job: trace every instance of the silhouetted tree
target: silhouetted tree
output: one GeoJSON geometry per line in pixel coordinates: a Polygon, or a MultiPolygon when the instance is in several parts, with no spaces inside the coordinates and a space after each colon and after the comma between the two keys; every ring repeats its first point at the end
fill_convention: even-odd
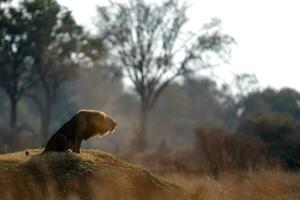
{"type": "Polygon", "coordinates": [[[150,114],[151,121],[149,121],[149,131],[152,135],[151,141],[149,141],[151,146],[158,144],[160,140],[167,137],[170,145],[174,148],[179,149],[185,148],[188,145],[194,141],[192,133],[195,127],[201,126],[210,127],[224,127],[225,115],[225,109],[223,103],[220,99],[220,95],[221,91],[218,87],[216,82],[207,77],[186,76],[183,82],[178,83],[176,82],[169,85],[162,94],[150,114]]]}
{"type": "Polygon", "coordinates": [[[222,87],[221,97],[223,104],[224,107],[226,111],[225,112],[226,125],[228,129],[232,130],[236,130],[240,118],[243,111],[243,106],[245,101],[251,93],[259,92],[259,85],[258,80],[254,74],[243,73],[241,74],[236,74],[233,81],[232,86],[225,84],[222,87]]]}
{"type": "Polygon", "coordinates": [[[34,63],[36,70],[36,75],[41,80],[35,89],[26,93],[27,97],[30,97],[36,104],[40,112],[41,118],[41,133],[47,136],[49,129],[53,107],[59,96],[60,89],[65,82],[73,79],[80,62],[79,43],[83,38],[82,28],[78,26],[72,16],[70,11],[61,6],[54,0],[37,0],[33,1],[26,1],[22,2],[21,7],[25,16],[28,18],[28,28],[22,31],[28,34],[27,40],[31,43],[32,55],[34,59],[34,63]]]}
{"type": "Polygon", "coordinates": [[[16,8],[9,6],[1,8],[0,15],[0,85],[8,96],[10,101],[10,126],[12,130],[16,128],[17,122],[17,105],[21,98],[24,94],[38,83],[39,79],[38,77],[33,75],[35,70],[34,65],[34,59],[32,56],[31,45],[33,44],[28,40],[29,34],[25,31],[28,27],[28,18],[23,13],[21,8],[16,8]]]}
{"type": "Polygon", "coordinates": [[[267,144],[268,149],[274,157],[280,158],[287,167],[296,169],[300,167],[299,160],[300,162],[300,155],[299,151],[300,147],[299,127],[299,123],[291,114],[287,113],[264,112],[248,114],[241,122],[239,126],[239,132],[243,133],[247,135],[254,135],[259,137],[263,141],[267,144]]]}
{"type": "Polygon", "coordinates": [[[258,91],[259,86],[258,85],[258,80],[256,76],[253,74],[243,73],[241,74],[236,74],[234,78],[234,84],[237,90],[237,94],[236,96],[238,100],[241,100],[247,96],[249,94],[258,91]]]}
{"type": "Polygon", "coordinates": [[[300,119],[300,108],[299,104],[300,100],[300,93],[293,89],[288,88],[284,88],[279,90],[276,90],[271,88],[267,88],[266,90],[253,92],[247,95],[239,105],[242,112],[242,117],[259,112],[272,112],[284,114],[291,114],[294,118],[300,119]]]}
{"type": "Polygon", "coordinates": [[[190,119],[194,120],[194,125],[200,126],[221,127],[223,126],[224,114],[224,107],[223,103],[220,98],[221,98],[221,92],[218,87],[215,81],[206,77],[197,78],[189,76],[185,78],[184,85],[185,93],[189,100],[190,110],[190,119]]]}
{"type": "Polygon", "coordinates": [[[149,113],[166,87],[175,80],[185,74],[194,72],[198,70],[212,67],[208,62],[207,55],[221,55],[228,50],[226,46],[234,40],[227,35],[221,34],[215,25],[219,24],[218,20],[213,21],[213,23],[205,25],[201,33],[182,35],[183,28],[188,20],[186,16],[187,6],[181,4],[175,0],[164,1],[159,5],[152,3],[147,3],[142,0],[132,0],[128,4],[114,3],[107,9],[103,8],[99,8],[100,19],[99,26],[100,34],[112,48],[111,52],[116,58],[116,63],[122,70],[125,76],[133,85],[134,90],[140,98],[140,124],[138,138],[143,149],[146,145],[147,124],[149,113]]]}

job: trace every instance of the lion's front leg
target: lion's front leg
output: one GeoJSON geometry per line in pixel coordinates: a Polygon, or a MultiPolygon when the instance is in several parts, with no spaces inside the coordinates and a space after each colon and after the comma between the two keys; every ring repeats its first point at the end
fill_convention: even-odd
{"type": "Polygon", "coordinates": [[[76,153],[80,153],[81,141],[82,143],[83,136],[86,130],[86,121],[85,117],[80,117],[80,116],[76,118],[75,122],[75,129],[73,133],[74,134],[73,141],[74,141],[72,150],[76,153]]]}
{"type": "Polygon", "coordinates": [[[82,140],[81,138],[81,134],[79,134],[81,133],[77,134],[76,133],[74,142],[73,146],[72,151],[76,153],[80,153],[80,149],[82,140]]]}

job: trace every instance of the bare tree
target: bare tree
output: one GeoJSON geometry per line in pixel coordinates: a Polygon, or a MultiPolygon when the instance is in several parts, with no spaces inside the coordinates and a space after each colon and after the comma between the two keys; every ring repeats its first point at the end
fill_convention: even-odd
{"type": "Polygon", "coordinates": [[[234,78],[234,82],[233,84],[235,85],[237,92],[236,97],[238,100],[242,100],[249,94],[259,90],[259,83],[257,77],[254,75],[256,74],[241,73],[243,74],[235,74],[234,78]]]}
{"type": "Polygon", "coordinates": [[[157,100],[166,87],[178,78],[187,73],[192,73],[199,70],[208,68],[212,66],[208,61],[211,56],[217,55],[224,56],[228,49],[227,45],[233,42],[233,39],[227,35],[221,34],[217,26],[219,20],[214,20],[212,24],[208,24],[198,33],[183,34],[184,26],[188,20],[186,16],[187,7],[185,4],[181,4],[176,0],[168,0],[159,5],[152,3],[149,4],[142,0],[131,0],[128,4],[112,3],[108,9],[104,8],[99,8],[100,19],[99,24],[99,31],[102,38],[106,39],[108,45],[117,64],[122,70],[125,76],[131,83],[140,100],[140,121],[139,134],[140,148],[146,147],[147,122],[149,113],[155,104],[157,100]]]}

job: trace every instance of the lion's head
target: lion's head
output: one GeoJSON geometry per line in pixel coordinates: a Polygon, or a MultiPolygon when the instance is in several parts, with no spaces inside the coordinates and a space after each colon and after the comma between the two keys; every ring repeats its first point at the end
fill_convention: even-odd
{"type": "Polygon", "coordinates": [[[77,114],[82,118],[83,118],[85,122],[85,130],[84,139],[87,139],[94,136],[99,136],[101,137],[109,133],[113,132],[116,128],[117,124],[113,119],[103,112],[99,111],[91,110],[82,110],[77,114]]]}

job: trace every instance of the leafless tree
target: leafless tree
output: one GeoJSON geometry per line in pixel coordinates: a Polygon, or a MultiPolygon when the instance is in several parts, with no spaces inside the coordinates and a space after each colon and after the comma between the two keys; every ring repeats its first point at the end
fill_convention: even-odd
{"type": "Polygon", "coordinates": [[[229,36],[221,33],[218,27],[219,21],[214,19],[212,23],[205,25],[199,33],[190,33],[184,34],[184,26],[188,20],[186,14],[188,6],[175,0],[167,0],[160,4],[148,3],[142,0],[131,0],[128,4],[116,3],[112,3],[110,7],[104,8],[99,8],[100,19],[98,24],[100,34],[102,38],[106,39],[107,44],[111,49],[113,59],[122,70],[124,75],[131,83],[140,100],[140,116],[139,139],[142,148],[146,147],[147,124],[149,113],[155,104],[157,100],[166,87],[178,78],[187,73],[193,73],[200,70],[212,67],[212,63],[208,62],[217,55],[223,57],[228,51],[227,45],[233,43],[233,39],[229,36]]]}

